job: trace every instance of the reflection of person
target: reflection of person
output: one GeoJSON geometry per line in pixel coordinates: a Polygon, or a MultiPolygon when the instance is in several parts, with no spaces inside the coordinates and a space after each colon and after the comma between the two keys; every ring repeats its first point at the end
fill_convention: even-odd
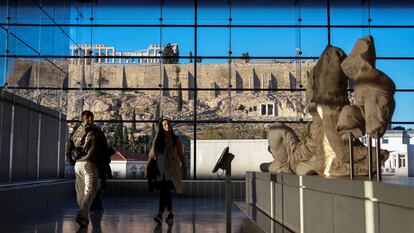
{"type": "MultiPolygon", "coordinates": [[[[154,229],[153,232],[154,233],[162,233],[163,231],[162,232],[163,228],[162,230],[163,226],[161,224],[157,224],[154,229]]],[[[167,233],[172,233],[172,231],[173,223],[168,223],[167,233]]]]}
{"type": "Polygon", "coordinates": [[[173,219],[172,204],[171,189],[175,189],[178,194],[182,192],[181,183],[182,179],[186,177],[186,165],[183,150],[183,146],[178,136],[174,133],[169,120],[165,119],[159,123],[159,130],[152,144],[152,147],[150,151],[148,162],[155,159],[159,172],[156,178],[157,186],[160,190],[159,213],[153,218],[157,223],[161,225],[164,211],[167,209],[169,213],[166,219],[166,223],[172,223],[173,219]]]}
{"type": "Polygon", "coordinates": [[[102,155],[107,154],[107,149],[106,138],[100,129],[93,124],[94,116],[92,112],[87,110],[82,112],[81,116],[82,118],[82,122],[74,131],[69,140],[67,147],[67,158],[70,164],[74,166],[76,178],[75,184],[77,201],[79,209],[76,219],[76,222],[82,227],[88,226],[89,221],[89,210],[97,192],[98,187],[99,169],[98,165],[102,155]]]}

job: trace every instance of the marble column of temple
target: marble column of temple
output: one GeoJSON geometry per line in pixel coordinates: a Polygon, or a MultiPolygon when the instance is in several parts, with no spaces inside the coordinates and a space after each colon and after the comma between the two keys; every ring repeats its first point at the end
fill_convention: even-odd
{"type": "MultiPolygon", "coordinates": [[[[74,57],[75,56],[75,52],[73,48],[71,50],[71,56],[74,57]]],[[[75,62],[74,63],[75,59],[74,61],[75,58],[71,58],[73,59],[70,59],[70,64],[74,64],[75,62]]]]}
{"type": "Polygon", "coordinates": [[[111,47],[112,51],[112,54],[110,54],[114,57],[111,59],[113,64],[114,62],[115,64],[115,54],[116,50],[115,52],[115,47],[111,47]]]}
{"type": "MultiPolygon", "coordinates": [[[[104,57],[108,56],[108,49],[106,48],[102,50],[105,51],[104,56],[104,57]]],[[[108,63],[108,59],[107,58],[103,58],[103,62],[106,63],[108,63]]]]}
{"type": "Polygon", "coordinates": [[[121,58],[118,58],[118,63],[122,64],[122,52],[118,52],[117,54],[116,52],[116,56],[119,56],[121,58]]]}
{"type": "Polygon", "coordinates": [[[83,50],[81,47],[78,51],[78,55],[79,57],[78,61],[78,65],[82,65],[83,63],[82,56],[83,58],[83,50]]]}
{"type": "Polygon", "coordinates": [[[157,58],[154,58],[154,63],[159,63],[159,55],[158,50],[154,50],[154,56],[157,58]]]}
{"type": "MultiPolygon", "coordinates": [[[[84,53],[84,56],[89,56],[89,53],[90,49],[86,48],[83,49],[84,53]]],[[[88,63],[89,58],[84,58],[84,64],[87,65],[88,63]]]]}
{"type": "MultiPolygon", "coordinates": [[[[97,48],[98,50],[98,56],[103,56],[102,55],[102,49],[101,48],[97,48]]],[[[98,63],[101,63],[102,62],[102,58],[100,57],[98,59],[98,63]]]]}
{"type": "Polygon", "coordinates": [[[76,48],[72,50],[72,55],[76,58],[73,58],[72,63],[72,64],[79,65],[80,63],[80,57],[79,59],[80,53],[80,49],[78,48],[76,48]]]}

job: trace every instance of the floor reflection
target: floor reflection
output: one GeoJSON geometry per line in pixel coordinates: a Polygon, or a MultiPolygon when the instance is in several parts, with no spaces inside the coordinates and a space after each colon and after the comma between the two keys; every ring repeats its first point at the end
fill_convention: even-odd
{"type": "MultiPolygon", "coordinates": [[[[181,198],[177,199],[174,204],[175,214],[174,224],[170,224],[164,223],[158,226],[153,222],[152,218],[156,213],[158,201],[156,198],[104,198],[105,212],[100,212],[92,213],[90,223],[87,228],[80,228],[74,220],[77,211],[75,200],[67,201],[58,206],[51,207],[50,211],[43,213],[27,213],[21,216],[7,216],[0,219],[1,228],[0,232],[43,232],[47,233],[74,232],[86,233],[117,232],[125,232],[171,233],[175,232],[210,233],[218,233],[225,232],[225,212],[224,200],[196,199],[185,199],[181,198]]],[[[247,217],[234,206],[233,213],[233,233],[261,232],[247,217]]]]}

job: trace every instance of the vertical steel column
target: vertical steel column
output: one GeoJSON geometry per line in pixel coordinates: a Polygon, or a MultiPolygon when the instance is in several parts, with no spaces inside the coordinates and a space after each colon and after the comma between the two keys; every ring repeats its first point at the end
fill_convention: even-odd
{"type": "Polygon", "coordinates": [[[13,100],[11,112],[10,136],[10,140],[9,159],[9,182],[11,183],[13,179],[12,175],[13,167],[13,159],[14,141],[14,126],[15,108],[15,95],[13,95],[13,100]]]}
{"type": "Polygon", "coordinates": [[[197,64],[198,60],[197,45],[197,33],[198,25],[197,27],[198,21],[198,0],[194,0],[194,91],[193,118],[193,135],[194,147],[193,154],[194,152],[193,159],[193,172],[194,176],[193,177],[196,181],[197,177],[196,171],[197,172],[196,166],[197,152],[197,135],[196,131],[197,127],[197,97],[198,99],[197,92],[198,94],[197,87],[197,64]]]}
{"type": "Polygon", "coordinates": [[[58,179],[61,178],[60,175],[60,170],[61,148],[61,131],[62,127],[61,116],[62,115],[60,111],[59,113],[58,124],[58,137],[57,148],[58,146],[57,155],[57,177],[58,179]]]}
{"type": "Polygon", "coordinates": [[[5,25],[6,30],[5,45],[5,52],[4,50],[6,57],[5,55],[4,70],[3,79],[5,83],[4,85],[6,89],[7,87],[7,80],[8,82],[7,75],[8,62],[9,50],[9,29],[10,31],[9,24],[11,19],[10,12],[11,5],[10,0],[7,1],[6,9],[7,7],[6,27],[5,25]]]}
{"type": "Polygon", "coordinates": [[[348,142],[349,146],[349,169],[350,179],[353,180],[354,178],[354,159],[353,142],[353,137],[350,133],[348,142]]]}
{"type": "Polygon", "coordinates": [[[41,141],[42,121],[42,115],[41,113],[37,113],[39,114],[38,125],[37,146],[37,169],[36,173],[37,175],[37,179],[40,179],[40,159],[41,145],[41,141]]]}
{"type": "MultiPolygon", "coordinates": [[[[3,79],[5,83],[4,85],[4,89],[1,89],[1,101],[3,101],[0,112],[1,116],[0,121],[0,129],[2,129],[3,125],[4,113],[4,92],[7,88],[7,74],[8,62],[8,58],[9,48],[8,50],[9,42],[9,28],[8,24],[10,23],[10,0],[8,0],[6,5],[7,11],[7,17],[6,26],[7,32],[6,30],[5,45],[5,60],[3,68],[4,68],[3,79]]],[[[3,131],[4,130],[0,130],[0,158],[3,156],[8,156],[6,155],[2,155],[2,145],[3,135],[3,131]]]]}
{"type": "MultiPolygon", "coordinates": [[[[167,88],[163,86],[164,82],[163,62],[163,58],[162,57],[164,56],[163,49],[163,44],[162,46],[163,40],[163,33],[162,29],[163,23],[163,0],[160,0],[160,19],[159,17],[160,25],[160,47],[160,51],[162,56],[160,58],[160,77],[159,86],[160,90],[159,103],[159,117],[163,115],[162,110],[162,102],[163,104],[162,98],[164,94],[164,89],[162,88],[167,88]]],[[[156,119],[154,120],[158,121],[161,119],[156,119]]]]}
{"type": "Polygon", "coordinates": [[[371,2],[370,0],[366,1],[368,2],[368,32],[370,36],[371,34],[371,21],[372,23],[371,14],[371,2]]]}
{"type": "Polygon", "coordinates": [[[228,119],[230,120],[232,116],[232,99],[231,90],[232,86],[231,81],[231,75],[232,67],[231,69],[232,61],[232,15],[231,0],[228,0],[229,12],[229,25],[228,23],[229,31],[229,39],[228,58],[229,71],[228,84],[228,92],[229,102],[228,115],[228,119]]]}
{"type": "MultiPolygon", "coordinates": [[[[3,115],[4,113],[4,90],[2,89],[0,89],[1,95],[0,102],[1,100],[0,111],[0,129],[3,129],[3,120],[5,116],[3,115]]],[[[2,146],[3,134],[3,130],[0,130],[0,160],[2,157],[2,146]]]]}
{"type": "Polygon", "coordinates": [[[367,150],[368,154],[367,155],[368,171],[368,176],[369,180],[373,180],[373,174],[372,169],[373,171],[372,164],[372,139],[370,135],[367,135],[367,150]]]}
{"type": "Polygon", "coordinates": [[[226,233],[231,233],[232,215],[232,191],[231,172],[231,162],[226,169],[226,233]]]}
{"type": "Polygon", "coordinates": [[[382,180],[381,167],[380,155],[381,149],[380,138],[378,138],[380,137],[376,138],[376,173],[377,181],[381,181],[382,180]]]}

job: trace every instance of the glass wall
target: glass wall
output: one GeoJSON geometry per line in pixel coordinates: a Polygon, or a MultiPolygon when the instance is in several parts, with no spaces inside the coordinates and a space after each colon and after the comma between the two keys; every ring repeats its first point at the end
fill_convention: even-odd
{"type": "MultiPolygon", "coordinates": [[[[116,1],[102,0],[85,1],[69,0],[20,0],[0,2],[0,85],[9,91],[66,114],[71,128],[78,122],[81,111],[87,109],[95,113],[97,122],[102,126],[112,146],[120,153],[113,157],[114,165],[127,167],[115,174],[118,178],[140,179],[151,142],[157,130],[157,121],[162,117],[171,119],[183,142],[191,176],[195,179],[211,178],[209,174],[196,171],[200,164],[209,166],[220,154],[201,151],[212,139],[228,145],[246,140],[257,140],[257,145],[251,144],[252,152],[246,151],[236,159],[247,161],[249,156],[264,162],[271,161],[270,153],[254,154],[264,146],[266,126],[276,122],[285,122],[300,130],[311,119],[306,110],[304,93],[308,73],[313,67],[326,45],[331,44],[349,53],[356,40],[367,35],[374,36],[378,56],[377,67],[389,75],[396,83],[398,91],[395,96],[397,103],[392,125],[412,128],[414,112],[410,105],[414,97],[413,74],[414,46],[413,5],[402,1],[364,0],[345,1],[337,0],[285,0],[281,1],[207,0],[116,1]]],[[[257,170],[257,164],[246,164],[242,169],[257,170]]]]}

